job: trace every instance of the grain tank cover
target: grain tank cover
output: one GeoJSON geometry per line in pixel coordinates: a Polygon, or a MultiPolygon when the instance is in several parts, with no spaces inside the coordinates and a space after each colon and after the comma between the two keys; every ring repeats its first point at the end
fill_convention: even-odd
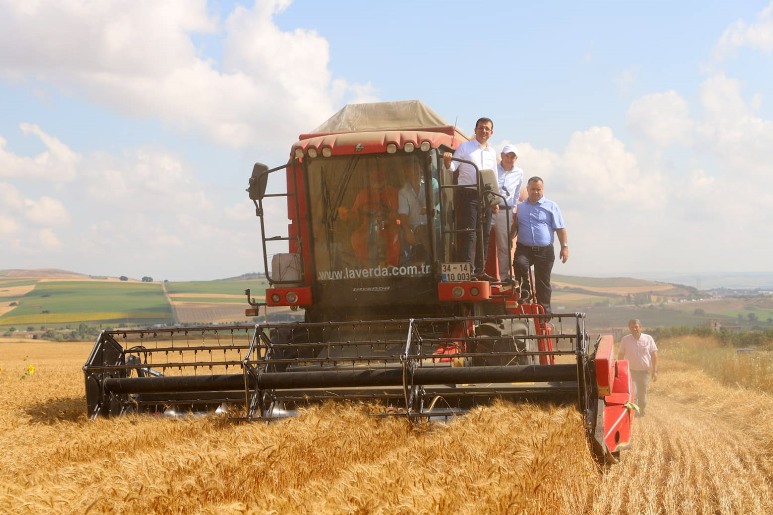
{"type": "MultiPolygon", "coordinates": [[[[405,101],[353,104],[347,105],[308,135],[302,135],[300,139],[304,139],[312,134],[322,134],[356,132],[402,130],[421,130],[447,128],[453,126],[420,101],[416,100],[405,101]]],[[[457,130],[465,139],[469,139],[457,130]]]]}

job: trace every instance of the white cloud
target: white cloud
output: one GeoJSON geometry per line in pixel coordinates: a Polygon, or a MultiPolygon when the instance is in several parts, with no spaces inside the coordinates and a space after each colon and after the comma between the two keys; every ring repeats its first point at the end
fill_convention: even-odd
{"type": "Polygon", "coordinates": [[[42,130],[36,124],[24,123],[20,127],[23,133],[35,136],[44,144],[45,150],[33,157],[19,156],[5,150],[6,140],[0,137],[0,178],[21,179],[43,179],[53,182],[66,182],[74,179],[80,156],[56,138],[51,136],[42,130]]]}
{"type": "Polygon", "coordinates": [[[735,54],[736,50],[740,48],[749,48],[759,50],[765,53],[773,53],[773,2],[771,2],[757,14],[756,22],[749,24],[743,20],[737,20],[726,29],[720,38],[714,50],[715,59],[722,60],[735,54]]]}
{"type": "Polygon", "coordinates": [[[661,147],[665,147],[672,144],[685,142],[689,139],[694,127],[689,115],[689,109],[686,101],[674,90],[668,92],[651,94],[637,99],[631,103],[627,115],[627,124],[634,133],[661,147]]]}
{"type": "Polygon", "coordinates": [[[11,184],[0,182],[0,209],[8,211],[20,211],[24,204],[24,199],[20,192],[11,184]]]}
{"type": "Polygon", "coordinates": [[[66,225],[70,223],[70,216],[64,205],[60,200],[44,195],[37,199],[27,198],[17,189],[12,185],[5,183],[0,183],[0,215],[4,215],[9,220],[15,220],[13,226],[18,227],[23,219],[35,225],[48,227],[66,225]]]}
{"type": "Polygon", "coordinates": [[[604,199],[603,205],[595,207],[599,209],[618,208],[621,204],[632,210],[651,209],[659,206],[660,178],[656,170],[649,168],[645,171],[640,166],[636,156],[625,148],[625,144],[607,127],[593,127],[587,130],[575,132],[571,137],[563,156],[561,166],[564,172],[563,183],[568,192],[572,192],[578,200],[594,197],[604,199]]]}
{"type": "Polygon", "coordinates": [[[374,96],[369,85],[348,84],[344,79],[330,77],[328,42],[311,30],[282,31],[272,19],[290,4],[288,0],[256,1],[251,10],[237,5],[223,23],[208,14],[205,0],[123,2],[118,0],[96,2],[0,2],[0,73],[21,80],[32,77],[57,84],[60,89],[130,116],[156,117],[177,130],[201,135],[233,147],[284,145],[303,130],[328,117],[343,98],[370,99],[374,96]],[[213,62],[196,47],[195,36],[224,36],[221,63],[213,62]]]}
{"type": "Polygon", "coordinates": [[[70,224],[70,216],[67,210],[60,200],[54,199],[47,196],[43,196],[39,200],[25,199],[24,204],[25,218],[36,225],[45,226],[58,226],[70,224]]]}
{"type": "Polygon", "coordinates": [[[189,210],[208,211],[212,210],[212,202],[208,197],[204,186],[195,178],[193,169],[171,153],[160,150],[142,148],[126,152],[120,156],[101,154],[89,156],[88,162],[84,163],[84,186],[86,192],[96,205],[106,205],[127,210],[132,213],[177,213],[189,210]]]}
{"type": "Polygon", "coordinates": [[[16,219],[6,215],[0,214],[0,233],[4,238],[8,238],[15,234],[19,231],[19,225],[16,219]]]}
{"type": "Polygon", "coordinates": [[[61,242],[51,227],[66,226],[70,223],[70,216],[64,205],[60,200],[44,195],[37,199],[28,198],[12,184],[0,183],[0,234],[4,239],[3,253],[6,257],[10,254],[15,257],[53,250],[61,247],[61,242]]]}
{"type": "Polygon", "coordinates": [[[737,179],[755,177],[760,191],[773,191],[773,176],[769,173],[770,151],[773,146],[773,121],[762,118],[756,112],[757,98],[752,98],[751,103],[745,101],[741,93],[741,81],[719,75],[708,78],[703,84],[700,93],[701,102],[704,109],[703,118],[699,123],[697,132],[701,138],[700,145],[702,150],[716,156],[727,174],[737,179]]]}
{"type": "Polygon", "coordinates": [[[55,233],[51,229],[47,228],[42,228],[38,233],[38,239],[42,248],[46,250],[57,250],[62,247],[62,243],[55,233]]]}
{"type": "Polygon", "coordinates": [[[694,194],[697,191],[709,192],[715,187],[716,179],[706,174],[705,170],[701,169],[692,170],[690,174],[690,186],[689,191],[694,194]]]}

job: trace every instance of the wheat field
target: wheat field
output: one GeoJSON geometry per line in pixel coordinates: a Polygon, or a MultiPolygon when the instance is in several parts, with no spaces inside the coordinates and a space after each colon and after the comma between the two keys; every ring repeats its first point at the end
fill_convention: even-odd
{"type": "Polygon", "coordinates": [[[697,369],[662,355],[659,381],[652,385],[647,417],[635,420],[633,449],[625,453],[622,462],[603,470],[591,459],[577,411],[569,407],[500,404],[475,411],[448,424],[412,425],[403,419],[369,417],[367,406],[329,405],[307,409],[300,417],[274,424],[238,423],[215,417],[180,419],[144,416],[92,421],[86,419],[82,366],[91,348],[91,343],[0,343],[0,513],[204,513],[406,513],[533,513],[558,514],[671,513],[773,514],[773,411],[769,394],[719,384],[697,369]]]}

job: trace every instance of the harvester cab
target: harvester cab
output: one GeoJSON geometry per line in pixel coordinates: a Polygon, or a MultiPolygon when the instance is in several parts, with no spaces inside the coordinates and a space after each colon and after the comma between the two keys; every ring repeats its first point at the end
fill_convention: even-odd
{"type": "MultiPolygon", "coordinates": [[[[257,163],[246,188],[260,223],[265,276],[270,283],[261,302],[248,291],[248,315],[260,321],[252,325],[103,332],[85,367],[88,409],[92,416],[140,412],[172,414],[227,409],[238,418],[269,419],[291,415],[303,404],[328,400],[373,400],[389,413],[402,413],[413,419],[447,417],[499,399],[574,403],[581,412],[596,456],[611,461],[630,443],[631,383],[626,362],[614,360],[612,337],[604,336],[590,342],[583,313],[548,314],[513,282],[476,280],[470,263],[455,260],[457,243],[472,230],[480,243],[485,228],[460,229],[454,202],[461,187],[443,164],[442,154],[455,148],[468,137],[417,101],[348,105],[311,133],[300,135],[286,164],[273,168],[257,163]],[[303,322],[275,323],[271,318],[280,311],[303,313],[303,322]]],[[[480,206],[500,202],[495,170],[478,170],[477,192],[480,206]]],[[[486,266],[496,274],[496,262],[486,266]]]]}

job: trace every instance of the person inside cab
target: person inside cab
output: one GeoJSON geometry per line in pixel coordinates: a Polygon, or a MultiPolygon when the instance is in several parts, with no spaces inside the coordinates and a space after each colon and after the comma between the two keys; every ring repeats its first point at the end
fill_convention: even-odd
{"type": "Polygon", "coordinates": [[[339,208],[339,216],[344,220],[354,220],[356,225],[350,239],[355,258],[360,264],[372,266],[397,265],[399,261],[400,249],[398,215],[398,190],[389,184],[383,170],[377,168],[374,160],[365,179],[365,186],[358,192],[350,209],[343,207],[339,208]]]}
{"type": "Polygon", "coordinates": [[[433,177],[432,184],[433,211],[427,209],[426,190],[424,171],[421,160],[417,158],[412,161],[405,174],[405,183],[399,192],[398,201],[398,212],[403,238],[403,250],[406,262],[425,262],[429,248],[429,241],[428,216],[433,216],[438,213],[439,188],[437,180],[433,177]]]}

